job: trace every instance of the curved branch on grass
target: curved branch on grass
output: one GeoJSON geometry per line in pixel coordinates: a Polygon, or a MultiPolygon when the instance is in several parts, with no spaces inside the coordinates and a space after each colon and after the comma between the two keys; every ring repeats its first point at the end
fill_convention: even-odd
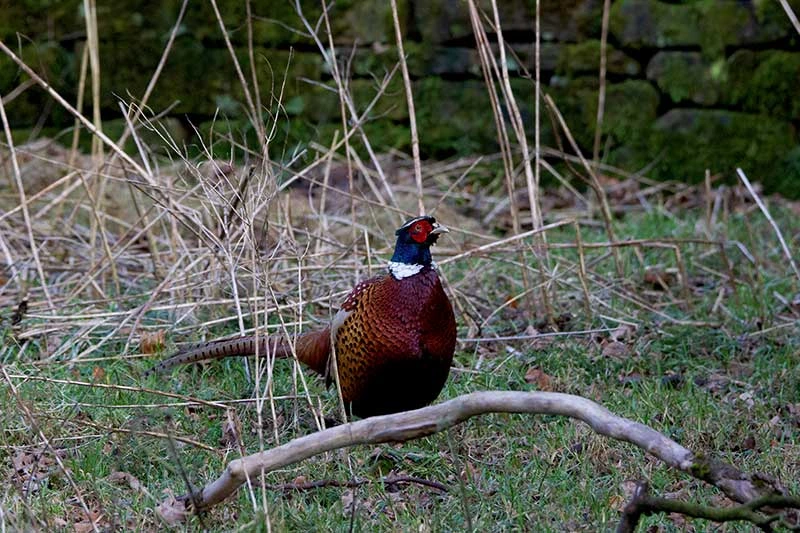
{"type": "Polygon", "coordinates": [[[485,391],[467,394],[439,404],[412,411],[370,418],[338,426],[295,439],[281,446],[230,462],[221,476],[204,487],[178,499],[178,502],[199,512],[219,503],[236,492],[249,479],[253,479],[264,473],[288,466],[322,453],[358,445],[408,441],[437,433],[478,415],[493,413],[514,413],[560,415],[580,420],[589,425],[596,433],[637,446],[669,465],[717,487],[733,500],[743,503],[765,496],[786,493],[777,481],[762,475],[749,475],[730,465],[709,460],[696,454],[646,425],[616,415],[600,405],[583,397],[561,393],[539,392],[485,391]]]}

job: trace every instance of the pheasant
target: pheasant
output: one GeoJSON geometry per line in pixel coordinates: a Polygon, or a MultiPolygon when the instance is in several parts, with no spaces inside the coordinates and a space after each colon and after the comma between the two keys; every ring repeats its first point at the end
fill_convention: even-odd
{"type": "Polygon", "coordinates": [[[180,352],[159,363],[145,374],[159,373],[185,363],[235,356],[270,354],[277,358],[291,358],[295,353],[298,360],[330,382],[333,374],[332,342],[335,349],[336,367],[343,400],[350,413],[362,418],[420,408],[431,403],[441,391],[448,376],[456,341],[456,323],[451,303],[444,291],[429,249],[447,229],[430,216],[421,216],[407,221],[396,232],[396,246],[386,274],[363,281],[353,288],[328,326],[323,329],[302,334],[296,340],[293,351],[290,341],[279,336],[250,336],[214,341],[180,352]]]}

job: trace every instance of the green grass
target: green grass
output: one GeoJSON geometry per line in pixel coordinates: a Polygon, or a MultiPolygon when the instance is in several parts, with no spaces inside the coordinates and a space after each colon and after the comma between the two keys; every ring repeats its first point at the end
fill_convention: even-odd
{"type": "MultiPolygon", "coordinates": [[[[605,353],[602,344],[608,333],[562,337],[544,344],[519,341],[459,345],[455,368],[440,399],[486,389],[534,390],[524,379],[529,368],[538,367],[550,376],[552,389],[593,398],[618,414],[649,425],[696,452],[714,455],[747,470],[777,475],[794,494],[800,493],[800,403],[800,367],[797,316],[774,298],[776,290],[790,300],[798,288],[765,221],[735,216],[717,230],[720,236],[741,242],[760,262],[754,266],[732,246],[727,250],[736,278],[733,289],[725,278],[723,260],[711,246],[685,243],[680,245],[689,278],[690,305],[681,305],[682,287],[676,281],[660,291],[642,281],[646,266],[668,271],[678,266],[673,251],[651,247],[621,248],[625,279],[615,279],[615,267],[605,249],[587,249],[593,316],[586,316],[572,248],[551,252],[562,276],[550,289],[557,312],[573,315],[568,329],[615,328],[614,316],[639,324],[623,355],[605,353]],[[632,295],[659,313],[654,313],[624,295],[632,295]],[[722,305],[712,312],[722,290],[722,305]]],[[[475,531],[607,531],[616,527],[628,482],[647,478],[655,494],[720,505],[719,492],[658,462],[633,446],[597,436],[583,424],[554,416],[494,415],[473,419],[449,431],[407,443],[332,452],[270,474],[233,498],[190,522],[189,529],[267,531],[301,531],[354,530],[461,531],[470,523],[475,531]],[[333,487],[285,492],[278,487],[301,476],[309,481],[363,479],[371,483],[355,489],[333,487]],[[450,488],[446,493],[417,484],[385,485],[380,481],[392,473],[439,482],[450,488]]],[[[41,377],[45,381],[12,379],[26,408],[34,414],[34,427],[6,382],[0,388],[0,451],[10,480],[0,502],[9,529],[65,529],[82,519],[74,489],[46,451],[41,459],[44,480],[26,488],[32,476],[9,467],[20,454],[35,457],[42,449],[40,429],[58,451],[89,507],[102,512],[101,527],[148,531],[163,527],[152,510],[167,492],[186,493],[185,478],[197,487],[217,477],[239,450],[223,445],[225,411],[210,406],[149,406],[177,401],[147,392],[74,385],[53,380],[147,387],[212,401],[231,401],[254,397],[240,359],[178,369],[171,376],[141,381],[140,374],[152,363],[135,358],[32,366],[38,355],[8,348],[2,356],[6,373],[41,377]],[[150,493],[108,479],[116,471],[134,476],[150,493]],[[187,437],[213,450],[154,436],[143,432],[187,437]]],[[[476,324],[491,316],[476,334],[460,316],[460,337],[521,334],[531,322],[523,303],[494,312],[501,304],[522,291],[517,253],[498,252],[488,257],[465,260],[443,267],[454,297],[459,298],[476,324]]],[[[254,404],[232,403],[247,454],[302,435],[316,430],[305,398],[275,400],[275,417],[266,403],[260,423],[254,404]]],[[[696,213],[655,211],[616,220],[618,235],[627,239],[694,236],[696,213]]],[[[299,394],[292,362],[280,361],[274,369],[274,396],[299,394]]],[[[309,393],[331,416],[338,412],[335,396],[319,379],[308,376],[309,393]]],[[[655,516],[644,519],[640,531],[685,531],[675,517],[655,516]]],[[[549,243],[574,243],[574,230],[567,229],[549,234],[549,243]]],[[[154,312],[145,316],[144,325],[163,326],[170,316],[154,312]]],[[[606,241],[600,230],[583,228],[585,243],[606,241]]],[[[308,312],[323,319],[327,310],[309,305],[308,312]]],[[[99,329],[86,339],[87,346],[105,336],[99,329]]],[[[711,530],[712,524],[696,520],[696,530],[711,530]]],[[[786,228],[792,219],[788,212],[778,212],[786,228]]],[[[108,355],[122,348],[122,341],[103,350],[108,355]]],[[[750,531],[741,523],[724,531],[750,531]]]]}

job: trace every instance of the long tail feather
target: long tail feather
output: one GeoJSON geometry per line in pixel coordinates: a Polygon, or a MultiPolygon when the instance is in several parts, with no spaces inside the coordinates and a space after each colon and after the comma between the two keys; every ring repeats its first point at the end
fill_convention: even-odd
{"type": "MultiPolygon", "coordinates": [[[[255,336],[246,336],[237,338],[218,340],[198,345],[176,353],[145,372],[144,376],[165,372],[177,366],[203,361],[231,357],[254,355],[257,351],[262,356],[271,356],[277,358],[290,358],[293,353],[291,344],[286,338],[274,336],[260,336],[257,341],[255,336]]],[[[326,327],[323,331],[310,332],[302,335],[297,338],[294,351],[299,361],[320,374],[325,374],[330,348],[330,329],[326,327]]]]}

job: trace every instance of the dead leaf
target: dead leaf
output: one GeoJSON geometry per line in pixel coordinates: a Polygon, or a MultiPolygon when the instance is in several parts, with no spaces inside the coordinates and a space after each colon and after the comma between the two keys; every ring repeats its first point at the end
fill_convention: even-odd
{"type": "Polygon", "coordinates": [[[617,512],[621,512],[624,508],[627,502],[621,495],[616,494],[609,497],[609,507],[617,512]]]}
{"type": "Polygon", "coordinates": [[[656,290],[660,290],[667,291],[677,283],[677,271],[664,269],[659,267],[651,267],[646,270],[643,280],[645,284],[656,290]]]}
{"type": "Polygon", "coordinates": [[[37,449],[32,450],[28,449],[24,449],[16,452],[11,459],[11,463],[14,470],[12,477],[13,482],[17,485],[24,494],[28,494],[38,492],[42,485],[53,473],[58,471],[55,460],[50,452],[37,449]]]}
{"type": "Polygon", "coordinates": [[[472,464],[472,463],[468,461],[464,463],[464,467],[460,473],[460,477],[468,484],[472,484],[478,475],[476,468],[472,464]]]}
{"type": "Polygon", "coordinates": [[[622,497],[626,502],[632,499],[637,487],[638,482],[634,480],[624,480],[620,485],[622,492],[622,497]]]}
{"type": "Polygon", "coordinates": [[[88,517],[84,515],[83,520],[73,523],[73,531],[76,533],[87,533],[104,529],[107,524],[101,524],[101,520],[103,519],[103,513],[96,509],[91,509],[88,517]]]}
{"type": "Polygon", "coordinates": [[[169,525],[177,525],[184,522],[191,513],[186,506],[186,501],[178,500],[170,493],[168,493],[168,497],[157,506],[155,510],[158,515],[169,525]]]}
{"type": "Polygon", "coordinates": [[[668,517],[671,522],[677,526],[680,530],[685,531],[694,531],[694,528],[689,529],[690,523],[684,515],[677,513],[669,513],[668,517]]]}
{"type": "Polygon", "coordinates": [[[105,371],[102,367],[96,366],[95,365],[92,372],[92,376],[93,382],[101,382],[105,376],[105,371]]]}
{"type": "Polygon", "coordinates": [[[228,409],[226,412],[226,416],[222,424],[222,436],[220,440],[220,444],[228,448],[232,448],[238,446],[241,441],[241,423],[233,410],[228,409]]]}
{"type": "Polygon", "coordinates": [[[345,516],[350,516],[353,511],[353,506],[356,505],[356,502],[353,490],[348,489],[342,492],[341,499],[343,510],[345,516]]]}
{"type": "Polygon", "coordinates": [[[684,377],[682,373],[671,371],[667,371],[661,379],[661,385],[666,388],[671,388],[676,389],[681,387],[684,383],[684,377]]]}
{"type": "Polygon", "coordinates": [[[555,341],[555,336],[544,335],[540,336],[540,331],[532,325],[529,325],[525,330],[525,335],[532,337],[530,344],[531,348],[535,350],[547,350],[555,341]]]}
{"type": "Polygon", "coordinates": [[[618,378],[620,384],[625,385],[635,385],[641,383],[644,377],[639,373],[635,371],[630,372],[625,374],[620,374],[618,378]]]}
{"type": "Polygon", "coordinates": [[[128,486],[133,490],[149,496],[149,492],[145,486],[133,475],[127,472],[115,471],[108,476],[108,480],[116,483],[129,485],[128,486]]]}
{"type": "Polygon", "coordinates": [[[143,354],[153,354],[162,351],[165,345],[166,334],[165,330],[158,330],[156,331],[143,331],[141,334],[140,347],[140,352],[143,354]]]}
{"type": "Polygon", "coordinates": [[[634,335],[637,330],[637,326],[633,324],[622,324],[609,332],[608,339],[612,341],[620,341],[620,342],[633,339],[634,335]]]}
{"type": "Polygon", "coordinates": [[[609,341],[603,343],[602,352],[601,352],[604,357],[608,357],[614,359],[621,359],[629,357],[631,353],[630,345],[617,341],[609,341]]]}
{"type": "Polygon", "coordinates": [[[539,368],[535,367],[530,367],[525,374],[525,380],[527,383],[536,385],[537,389],[543,391],[551,391],[553,390],[551,377],[539,368]]]}
{"type": "Polygon", "coordinates": [[[745,403],[745,404],[748,409],[752,409],[755,403],[752,391],[747,391],[742,393],[738,397],[739,400],[745,403]]]}

